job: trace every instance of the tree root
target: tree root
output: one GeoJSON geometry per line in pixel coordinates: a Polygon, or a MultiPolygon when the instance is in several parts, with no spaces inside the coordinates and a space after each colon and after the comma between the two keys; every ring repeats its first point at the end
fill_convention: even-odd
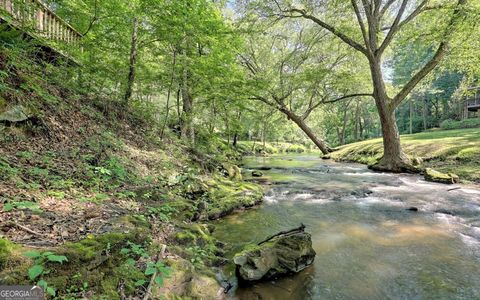
{"type": "Polygon", "coordinates": [[[368,168],[373,170],[376,171],[386,172],[403,173],[413,173],[413,174],[422,172],[421,171],[421,170],[413,165],[408,159],[401,159],[389,160],[382,158],[376,163],[372,165],[369,165],[368,168]]]}

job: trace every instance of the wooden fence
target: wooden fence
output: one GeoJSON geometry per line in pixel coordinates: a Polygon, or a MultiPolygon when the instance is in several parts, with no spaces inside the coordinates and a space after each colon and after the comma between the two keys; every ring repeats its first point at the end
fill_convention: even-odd
{"type": "Polygon", "coordinates": [[[76,44],[80,41],[82,34],[77,31],[71,26],[52,11],[40,0],[0,0],[0,10],[2,9],[9,15],[10,15],[14,25],[24,29],[31,29],[36,34],[49,40],[60,42],[76,44]]]}

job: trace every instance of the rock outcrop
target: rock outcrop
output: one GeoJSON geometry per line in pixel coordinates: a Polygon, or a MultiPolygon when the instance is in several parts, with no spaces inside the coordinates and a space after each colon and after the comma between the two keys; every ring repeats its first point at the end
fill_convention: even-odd
{"type": "Polygon", "coordinates": [[[237,272],[241,280],[246,281],[256,281],[270,279],[278,276],[296,273],[301,271],[313,263],[316,253],[312,247],[311,234],[304,232],[304,225],[293,230],[282,232],[257,245],[252,245],[248,246],[241,252],[235,255],[234,262],[237,267],[237,272]]]}
{"type": "Polygon", "coordinates": [[[0,113],[0,122],[12,122],[12,123],[25,121],[29,119],[29,113],[27,109],[21,105],[18,105],[11,108],[11,109],[4,112],[0,113]]]}
{"type": "Polygon", "coordinates": [[[456,174],[448,173],[442,173],[430,168],[425,169],[425,174],[424,176],[425,180],[435,182],[450,184],[457,183],[459,182],[459,178],[456,174]]]}

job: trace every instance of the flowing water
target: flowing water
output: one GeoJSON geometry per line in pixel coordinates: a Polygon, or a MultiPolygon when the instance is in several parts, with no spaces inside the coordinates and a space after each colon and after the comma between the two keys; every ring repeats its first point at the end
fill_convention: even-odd
{"type": "MultiPolygon", "coordinates": [[[[228,243],[227,254],[230,258],[246,244],[258,242],[272,234],[304,224],[312,235],[313,246],[317,254],[314,264],[302,272],[293,276],[256,284],[249,287],[237,287],[229,295],[237,299],[464,299],[480,299],[480,188],[457,185],[445,185],[425,182],[417,175],[401,175],[372,172],[362,165],[330,162],[311,156],[281,156],[270,158],[247,158],[244,169],[271,167],[269,171],[262,171],[272,184],[268,187],[264,202],[261,206],[216,222],[216,237],[228,243]],[[418,208],[418,212],[410,211],[411,207],[418,208]]],[[[234,271],[232,267],[225,270],[226,276],[234,277],[234,271]]]]}

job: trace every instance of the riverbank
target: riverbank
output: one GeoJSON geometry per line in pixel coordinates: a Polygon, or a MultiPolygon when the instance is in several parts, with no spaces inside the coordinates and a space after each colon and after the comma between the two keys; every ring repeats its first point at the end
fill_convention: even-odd
{"type": "MultiPolygon", "coordinates": [[[[472,129],[444,130],[432,131],[409,135],[402,135],[401,140],[404,151],[413,159],[418,163],[418,167],[423,168],[432,168],[444,173],[454,173],[458,175],[462,181],[480,183],[480,128],[474,128],[472,129]]],[[[382,138],[374,139],[350,144],[340,147],[338,151],[333,152],[331,156],[334,160],[341,161],[357,162],[370,165],[377,161],[383,154],[383,149],[382,138]]]]}
{"type": "Polygon", "coordinates": [[[144,111],[142,107],[124,108],[115,100],[71,89],[53,66],[45,70],[34,62],[27,67],[1,51],[0,61],[8,61],[16,70],[2,80],[7,87],[0,94],[0,284],[40,284],[52,298],[71,299],[83,298],[118,299],[130,297],[143,298],[149,289],[156,299],[161,295],[168,298],[183,297],[213,299],[222,288],[215,278],[214,268],[225,263],[222,243],[211,236],[215,228],[206,222],[255,205],[263,199],[262,186],[244,181],[236,164],[238,153],[221,140],[208,140],[193,147],[179,139],[173,131],[162,129],[162,124],[144,111]]]}

